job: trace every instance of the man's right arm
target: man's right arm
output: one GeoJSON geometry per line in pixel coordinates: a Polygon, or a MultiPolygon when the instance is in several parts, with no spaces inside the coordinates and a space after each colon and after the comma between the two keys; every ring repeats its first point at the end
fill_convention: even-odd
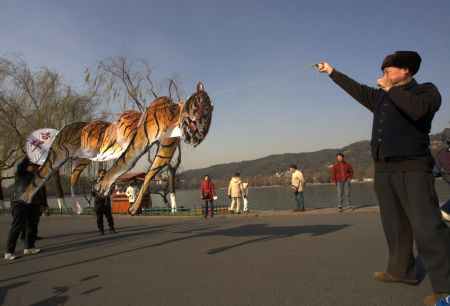
{"type": "Polygon", "coordinates": [[[361,104],[372,112],[374,111],[375,106],[376,102],[379,97],[383,92],[381,89],[376,89],[359,83],[342,73],[341,73],[334,68],[332,72],[329,77],[339,86],[344,90],[351,96],[361,104]]]}

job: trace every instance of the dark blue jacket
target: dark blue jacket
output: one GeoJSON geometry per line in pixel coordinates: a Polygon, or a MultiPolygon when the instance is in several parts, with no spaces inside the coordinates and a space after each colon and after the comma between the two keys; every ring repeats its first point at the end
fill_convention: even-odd
{"type": "Polygon", "coordinates": [[[387,161],[391,159],[429,155],[429,134],[431,127],[431,123],[435,113],[439,109],[441,102],[441,97],[436,87],[431,83],[419,84],[414,80],[405,85],[393,87],[387,92],[381,89],[376,89],[359,83],[345,75],[335,70],[334,69],[330,76],[336,83],[360,103],[374,113],[372,129],[371,150],[374,160],[382,160],[387,161]]]}

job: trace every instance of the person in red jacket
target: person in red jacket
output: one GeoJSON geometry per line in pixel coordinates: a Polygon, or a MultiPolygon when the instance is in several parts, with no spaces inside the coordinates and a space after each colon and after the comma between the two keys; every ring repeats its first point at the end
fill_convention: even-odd
{"type": "Polygon", "coordinates": [[[345,209],[353,210],[351,203],[350,188],[350,181],[353,177],[353,170],[351,164],[345,161],[343,153],[338,153],[336,162],[332,168],[332,181],[336,187],[337,191],[337,199],[338,211],[341,212],[343,211],[343,201],[346,204],[345,209]]]}
{"type": "Polygon", "coordinates": [[[210,208],[211,216],[213,218],[214,212],[213,200],[216,199],[216,195],[214,183],[210,179],[209,175],[205,175],[201,185],[200,192],[201,200],[202,198],[204,203],[203,208],[204,218],[206,219],[208,216],[208,212],[210,208]]]}

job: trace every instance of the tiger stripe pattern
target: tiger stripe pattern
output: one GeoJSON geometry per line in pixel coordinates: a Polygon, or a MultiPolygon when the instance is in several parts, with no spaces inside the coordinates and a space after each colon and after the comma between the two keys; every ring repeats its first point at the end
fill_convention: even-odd
{"type": "MultiPolygon", "coordinates": [[[[142,115],[135,111],[125,111],[118,119],[111,123],[103,120],[95,120],[89,123],[83,122],[72,123],[63,128],[56,137],[49,151],[48,157],[39,170],[36,177],[20,196],[20,200],[30,204],[33,195],[50,177],[57,170],[70,159],[72,163],[71,186],[75,186],[81,173],[91,161],[115,160],[114,164],[107,172],[104,178],[94,186],[94,190],[105,196],[109,195],[112,185],[118,177],[133,167],[142,155],[146,153],[154,143],[158,144],[158,151],[149,171],[146,175],[144,183],[141,190],[145,190],[152,178],[164,168],[171,160],[181,139],[195,147],[203,141],[208,133],[212,118],[213,105],[202,84],[198,83],[196,92],[190,96],[186,102],[176,103],[169,97],[161,97],[154,100],[142,115]],[[181,130],[181,136],[173,137],[171,136],[175,129],[181,130]]],[[[139,196],[130,213],[134,214],[140,206],[142,195],[139,196]]]]}

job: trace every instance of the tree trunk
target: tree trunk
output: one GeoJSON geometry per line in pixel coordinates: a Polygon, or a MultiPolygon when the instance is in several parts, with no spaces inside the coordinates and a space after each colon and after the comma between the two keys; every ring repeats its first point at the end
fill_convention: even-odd
{"type": "Polygon", "coordinates": [[[55,174],[56,191],[57,195],[57,201],[59,209],[62,210],[62,208],[67,208],[66,205],[65,201],[62,187],[61,182],[60,173],[58,169],[55,174]]]}
{"type": "Polygon", "coordinates": [[[173,168],[169,163],[168,168],[168,183],[169,197],[171,205],[171,208],[172,212],[176,212],[177,210],[177,206],[175,188],[175,180],[176,168],[173,168]]]}

